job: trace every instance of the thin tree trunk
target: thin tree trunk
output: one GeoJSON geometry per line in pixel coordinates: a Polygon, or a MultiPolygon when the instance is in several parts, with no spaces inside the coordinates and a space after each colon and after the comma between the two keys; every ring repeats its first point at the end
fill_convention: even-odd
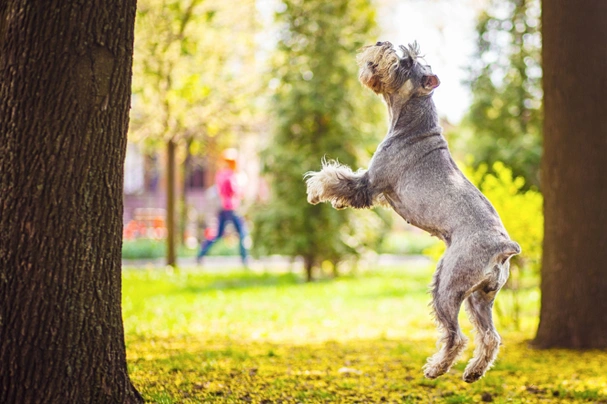
{"type": "Polygon", "coordinates": [[[306,281],[309,282],[313,281],[313,270],[314,262],[313,257],[305,256],[304,259],[304,268],[306,272],[306,281]]]}
{"type": "Polygon", "coordinates": [[[192,156],[190,152],[190,148],[193,141],[191,137],[186,139],[185,150],[185,155],[182,172],[182,189],[180,194],[181,198],[180,207],[179,234],[180,242],[181,246],[186,244],[186,234],[189,214],[188,197],[188,183],[192,169],[192,156]]]}
{"type": "Polygon", "coordinates": [[[175,224],[176,212],[175,206],[176,194],[176,169],[175,165],[176,155],[176,142],[172,139],[167,142],[167,210],[166,214],[167,238],[167,265],[174,266],[176,265],[176,257],[175,238],[176,228],[175,224]]]}
{"type": "Polygon", "coordinates": [[[572,0],[544,0],[542,7],[545,128],[544,154],[542,164],[542,185],[545,201],[545,233],[542,275],[542,304],[540,322],[535,342],[540,347],[607,348],[607,178],[605,165],[607,160],[607,104],[604,99],[607,92],[607,2],[603,0],[589,0],[582,3],[572,0]]]}
{"type": "Polygon", "coordinates": [[[136,4],[134,0],[49,1],[42,2],[8,0],[1,8],[0,49],[0,402],[4,404],[19,403],[135,403],[143,400],[128,378],[121,309],[121,263],[123,196],[123,172],[130,102],[134,23],[136,4]]]}

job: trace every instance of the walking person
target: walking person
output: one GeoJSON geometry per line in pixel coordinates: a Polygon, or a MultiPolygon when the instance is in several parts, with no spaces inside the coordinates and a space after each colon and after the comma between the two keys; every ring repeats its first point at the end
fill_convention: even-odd
{"type": "Polygon", "coordinates": [[[197,263],[201,263],[203,257],[207,254],[209,250],[224,234],[225,229],[228,222],[232,223],[238,234],[239,238],[239,250],[243,265],[248,267],[247,256],[247,251],[244,242],[246,235],[246,231],[243,218],[239,216],[236,212],[240,204],[240,200],[242,196],[242,190],[236,174],[237,154],[237,149],[230,148],[222,151],[222,166],[216,175],[215,184],[221,205],[218,217],[218,228],[214,237],[210,239],[205,239],[197,256],[197,263]]]}

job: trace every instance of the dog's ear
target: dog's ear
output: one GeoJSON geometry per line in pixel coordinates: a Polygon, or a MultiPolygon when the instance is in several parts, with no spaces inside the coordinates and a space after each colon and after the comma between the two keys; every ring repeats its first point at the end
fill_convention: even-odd
{"type": "Polygon", "coordinates": [[[423,88],[429,91],[433,90],[434,89],[440,85],[440,81],[437,75],[432,74],[430,75],[424,75],[422,78],[422,84],[423,88]]]}

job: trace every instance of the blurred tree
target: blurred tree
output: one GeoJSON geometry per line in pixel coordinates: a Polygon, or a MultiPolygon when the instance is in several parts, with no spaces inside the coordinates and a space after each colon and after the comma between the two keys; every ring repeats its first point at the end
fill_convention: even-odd
{"type": "Polygon", "coordinates": [[[485,163],[490,167],[499,160],[512,168],[515,176],[524,176],[527,186],[540,186],[539,165],[541,150],[542,104],[540,51],[541,47],[540,22],[540,0],[509,0],[503,1],[491,0],[486,11],[479,16],[477,26],[478,37],[477,50],[470,67],[470,83],[473,94],[473,102],[463,122],[459,140],[465,142],[465,147],[475,158],[475,166],[485,163]]]}
{"type": "Polygon", "coordinates": [[[123,174],[131,90],[131,75],[136,4],[134,0],[95,0],[84,2],[26,2],[9,0],[0,6],[0,403],[138,403],[144,401],[130,382],[127,372],[123,326],[121,314],[121,258],[123,195],[123,174]]]}
{"type": "Polygon", "coordinates": [[[603,0],[587,0],[583,6],[572,0],[544,1],[542,10],[545,120],[544,156],[542,163],[545,227],[541,288],[542,292],[540,322],[535,342],[540,347],[594,348],[607,349],[607,178],[605,164],[607,157],[607,128],[605,95],[607,90],[607,3],[603,0]]]}
{"type": "Polygon", "coordinates": [[[382,115],[381,103],[370,93],[365,93],[357,78],[356,51],[363,45],[374,41],[376,23],[374,8],[369,0],[287,0],[282,3],[284,9],[277,13],[277,21],[280,25],[280,38],[273,62],[273,78],[269,84],[276,88],[272,106],[275,123],[272,140],[263,154],[264,172],[271,184],[271,199],[268,205],[260,207],[254,219],[254,252],[258,254],[280,254],[303,257],[308,280],[312,279],[313,268],[319,266],[335,268],[344,257],[357,255],[364,244],[371,242],[381,224],[377,216],[367,211],[361,217],[351,210],[338,211],[326,204],[312,206],[307,203],[303,175],[306,171],[319,169],[321,157],[334,158],[356,169],[367,161],[377,144],[381,131],[378,121],[382,115]]]}
{"type": "MultiPolygon", "coordinates": [[[[133,120],[131,127],[131,140],[144,142],[155,149],[161,145],[166,148],[167,208],[167,265],[175,265],[176,217],[176,164],[181,161],[188,163],[188,153],[213,152],[231,142],[232,138],[246,131],[253,121],[254,95],[258,82],[255,78],[255,43],[256,13],[254,0],[140,0],[138,8],[135,43],[133,120]],[[180,146],[184,153],[178,153],[180,146]]],[[[187,164],[181,164],[184,179],[187,175],[187,164]]]]}

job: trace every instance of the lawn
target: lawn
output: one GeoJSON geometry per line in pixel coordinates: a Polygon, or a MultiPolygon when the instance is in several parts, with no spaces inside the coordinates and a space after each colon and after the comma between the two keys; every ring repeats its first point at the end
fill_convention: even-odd
{"type": "MultiPolygon", "coordinates": [[[[520,293],[521,317],[518,329],[505,313],[496,319],[504,341],[496,366],[480,381],[471,385],[461,381],[461,375],[473,348],[472,342],[461,361],[446,375],[432,382],[424,378],[420,368],[434,351],[437,332],[429,314],[427,289],[433,270],[426,265],[409,265],[361,272],[356,275],[306,284],[299,274],[243,272],[235,270],[200,270],[177,271],[124,269],[123,305],[129,369],[133,381],[149,403],[192,403],[205,402],[228,403],[382,403],[465,403],[488,402],[555,403],[582,402],[607,403],[607,352],[573,352],[562,350],[533,350],[527,346],[537,324],[539,293],[535,287],[520,293]]],[[[500,293],[499,312],[508,313],[513,299],[509,291],[500,293]]],[[[472,337],[470,325],[462,313],[463,332],[472,337]]]]}

